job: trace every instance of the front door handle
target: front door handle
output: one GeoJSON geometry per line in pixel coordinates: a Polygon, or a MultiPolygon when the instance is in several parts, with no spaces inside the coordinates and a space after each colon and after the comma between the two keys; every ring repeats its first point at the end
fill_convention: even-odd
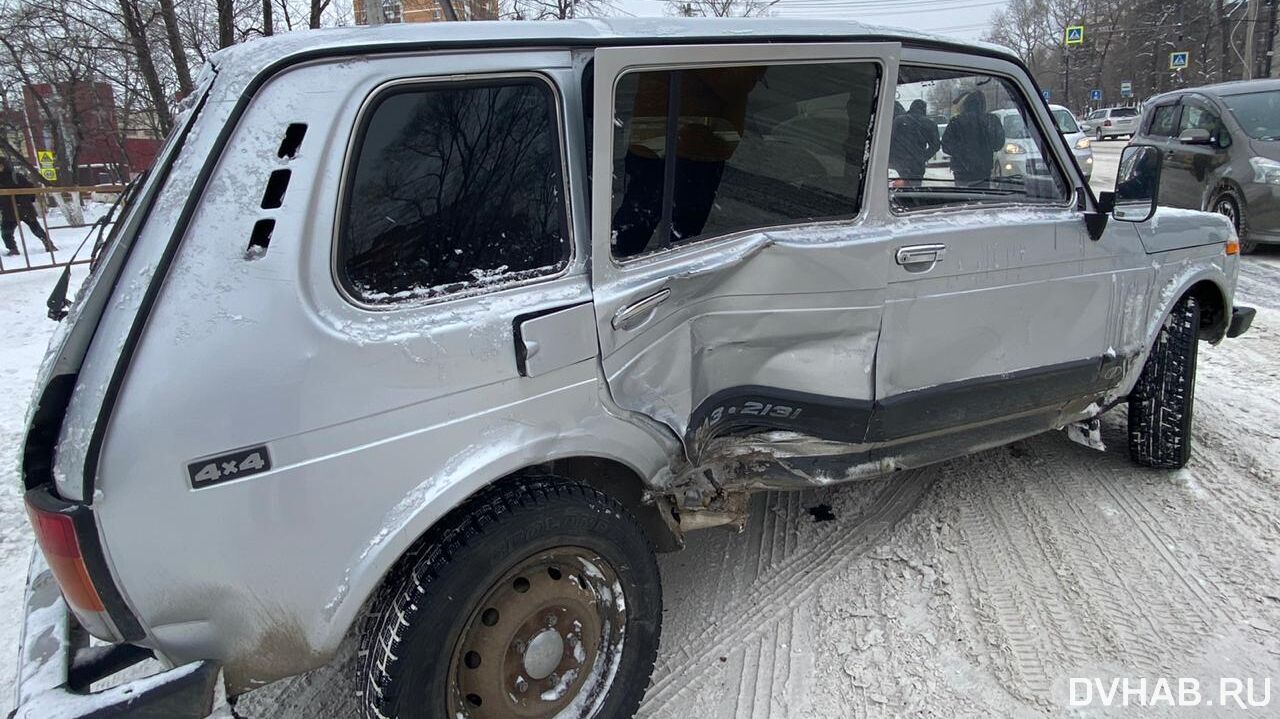
{"type": "Polygon", "coordinates": [[[668,299],[671,293],[669,289],[665,288],[654,294],[619,309],[612,318],[611,325],[615,330],[629,330],[637,328],[649,318],[656,307],[668,299]]]}
{"type": "Polygon", "coordinates": [[[942,260],[945,255],[946,246],[942,244],[929,244],[901,247],[896,251],[896,263],[916,272],[920,266],[925,264],[931,267],[942,260]]]}

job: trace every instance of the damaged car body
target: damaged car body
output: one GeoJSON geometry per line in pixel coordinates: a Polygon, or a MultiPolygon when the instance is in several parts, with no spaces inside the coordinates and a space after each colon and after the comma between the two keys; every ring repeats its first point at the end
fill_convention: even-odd
{"type": "Polygon", "coordinates": [[[853,24],[780,20],[664,21],[660,35],[649,22],[474,23],[293,34],[217,53],[156,167],[132,197],[50,348],[29,422],[23,469],[29,508],[47,564],[34,564],[17,717],[45,716],[52,701],[76,716],[126,715],[145,705],[168,716],[204,716],[218,675],[231,696],[326,663],[352,631],[360,635],[360,707],[367,717],[627,717],[639,707],[657,651],[662,602],[654,552],[678,549],[687,530],[744,523],[749,494],[879,477],[1085,422],[1126,401],[1133,459],[1150,467],[1181,467],[1188,459],[1196,345],[1247,331],[1253,310],[1233,305],[1239,243],[1228,221],[1205,213],[1156,208],[1160,156],[1127,149],[1115,192],[1094,197],[1023,65],[1005,50],[853,24]],[[87,692],[87,686],[146,655],[170,668],[133,692],[87,692]],[[1022,161],[1012,164],[997,111],[1020,116],[1022,161]],[[918,103],[950,118],[944,131],[896,110],[918,103]],[[119,649],[88,648],[89,634],[119,649]]]}

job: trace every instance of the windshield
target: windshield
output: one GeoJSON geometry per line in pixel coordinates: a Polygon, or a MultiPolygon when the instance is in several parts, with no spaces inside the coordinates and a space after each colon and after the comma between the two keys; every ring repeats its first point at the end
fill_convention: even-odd
{"type": "Polygon", "coordinates": [[[1022,117],[1017,114],[1006,114],[1001,117],[1006,139],[1024,139],[1029,137],[1026,125],[1022,117]]]}
{"type": "Polygon", "coordinates": [[[1269,141],[1280,141],[1280,91],[1270,91],[1222,96],[1222,101],[1226,104],[1244,132],[1254,139],[1269,141]]]}
{"type": "Polygon", "coordinates": [[[1052,112],[1055,122],[1060,132],[1069,134],[1079,132],[1079,127],[1073,115],[1068,111],[1064,109],[1053,109],[1052,112]]]}

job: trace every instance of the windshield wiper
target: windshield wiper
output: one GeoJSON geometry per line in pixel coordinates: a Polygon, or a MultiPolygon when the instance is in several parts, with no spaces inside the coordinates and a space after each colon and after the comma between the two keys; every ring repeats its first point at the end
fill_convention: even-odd
{"type": "Polygon", "coordinates": [[[117,209],[128,200],[132,201],[132,194],[149,172],[149,170],[142,173],[127,183],[105,213],[91,224],[86,235],[66,264],[63,271],[47,299],[48,317],[55,322],[60,321],[67,315],[69,303],[66,298],[68,292],[71,268],[82,249],[97,229],[98,236],[90,255],[90,264],[91,272],[95,267],[99,252],[103,246],[106,227],[112,223],[112,219],[117,209]]]}

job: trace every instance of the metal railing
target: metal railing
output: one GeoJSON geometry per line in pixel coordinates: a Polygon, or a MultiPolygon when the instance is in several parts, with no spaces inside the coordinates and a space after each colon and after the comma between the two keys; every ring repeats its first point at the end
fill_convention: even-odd
{"type": "Polygon", "coordinates": [[[41,187],[0,189],[0,203],[4,203],[3,222],[7,242],[0,249],[0,275],[86,263],[91,259],[86,251],[72,261],[76,250],[94,221],[88,217],[83,224],[49,224],[50,212],[61,212],[53,207],[52,195],[78,195],[82,203],[96,194],[117,194],[125,189],[123,185],[98,185],[67,187],[41,187]],[[61,246],[55,240],[55,230],[83,229],[81,233],[63,233],[61,246]],[[11,254],[8,239],[10,235],[18,255],[11,254]],[[43,240],[32,228],[33,222],[44,236],[43,240]],[[35,242],[36,251],[32,253],[29,233],[35,242]]]}

